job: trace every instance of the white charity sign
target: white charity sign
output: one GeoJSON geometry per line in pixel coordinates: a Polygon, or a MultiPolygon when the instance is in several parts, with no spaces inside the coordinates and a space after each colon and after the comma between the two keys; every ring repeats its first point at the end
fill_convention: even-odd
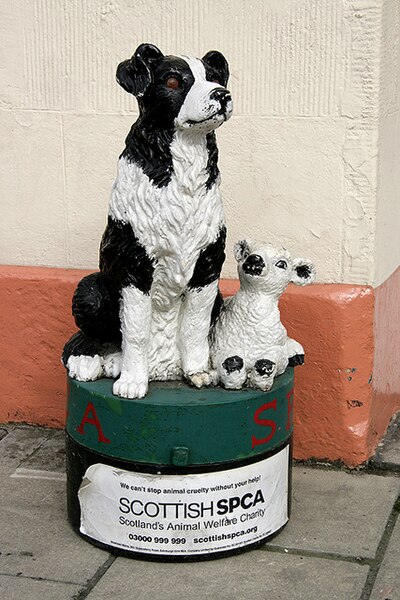
{"type": "Polygon", "coordinates": [[[87,469],[78,492],[81,510],[80,531],[93,539],[116,548],[139,553],[183,556],[228,551],[254,543],[279,530],[288,521],[289,467],[289,445],[276,454],[253,464],[222,471],[196,474],[166,475],[136,473],[101,464],[94,464],[87,469]]]}

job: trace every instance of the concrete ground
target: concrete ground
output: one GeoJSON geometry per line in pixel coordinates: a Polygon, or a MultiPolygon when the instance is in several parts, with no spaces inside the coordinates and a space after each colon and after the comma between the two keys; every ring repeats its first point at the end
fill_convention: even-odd
{"type": "Polygon", "coordinates": [[[71,530],[66,517],[63,432],[25,426],[0,426],[1,525],[0,530],[0,600],[62,600],[66,599],[85,600],[186,600],[191,597],[200,600],[335,600],[400,600],[400,500],[400,453],[392,438],[387,461],[384,448],[380,448],[378,460],[366,471],[349,473],[342,470],[295,465],[294,471],[292,517],[286,528],[268,544],[260,549],[229,558],[199,563],[155,563],[115,557],[85,542],[71,530]]]}

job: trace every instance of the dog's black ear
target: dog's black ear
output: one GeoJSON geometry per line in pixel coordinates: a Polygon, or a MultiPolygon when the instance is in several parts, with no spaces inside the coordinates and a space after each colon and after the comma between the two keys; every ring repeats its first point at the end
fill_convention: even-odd
{"type": "Polygon", "coordinates": [[[141,44],[137,49],[131,59],[125,60],[118,65],[116,76],[118,83],[128,92],[138,97],[142,97],[152,81],[152,64],[164,56],[156,46],[149,44],[141,44]]]}
{"type": "Polygon", "coordinates": [[[220,82],[222,86],[226,87],[229,77],[229,68],[228,63],[224,56],[218,51],[208,51],[202,59],[203,62],[219,75],[220,82]]]}

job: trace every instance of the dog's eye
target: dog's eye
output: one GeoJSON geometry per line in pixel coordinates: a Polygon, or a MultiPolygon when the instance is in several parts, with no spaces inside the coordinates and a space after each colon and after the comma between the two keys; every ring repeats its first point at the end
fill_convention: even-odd
{"type": "Polygon", "coordinates": [[[167,78],[166,82],[166,86],[171,89],[176,89],[180,86],[180,82],[177,77],[171,76],[167,78]]]}
{"type": "Polygon", "coordinates": [[[275,265],[277,267],[283,269],[287,269],[287,262],[283,260],[279,260],[275,265]]]}

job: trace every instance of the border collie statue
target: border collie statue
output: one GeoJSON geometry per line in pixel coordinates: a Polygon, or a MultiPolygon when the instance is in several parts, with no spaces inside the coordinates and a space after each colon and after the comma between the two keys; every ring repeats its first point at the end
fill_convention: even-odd
{"type": "Polygon", "coordinates": [[[147,393],[149,380],[174,380],[183,376],[199,388],[213,381],[209,369],[209,332],[213,306],[218,303],[218,280],[223,263],[226,232],[219,188],[218,153],[214,131],[232,115],[232,99],[226,87],[229,75],[228,63],[218,51],[208,52],[201,60],[184,56],[164,56],[158,47],[142,43],[131,58],[118,65],[117,80],[122,87],[138,99],[140,113],[126,140],[126,147],[119,159],[118,174],[111,193],[107,226],[101,241],[99,271],[80,280],[74,295],[72,309],[79,331],[65,344],[63,362],[72,377],[82,381],[94,380],[103,376],[118,377],[113,386],[114,395],[129,398],[141,398],[147,393]]]}

